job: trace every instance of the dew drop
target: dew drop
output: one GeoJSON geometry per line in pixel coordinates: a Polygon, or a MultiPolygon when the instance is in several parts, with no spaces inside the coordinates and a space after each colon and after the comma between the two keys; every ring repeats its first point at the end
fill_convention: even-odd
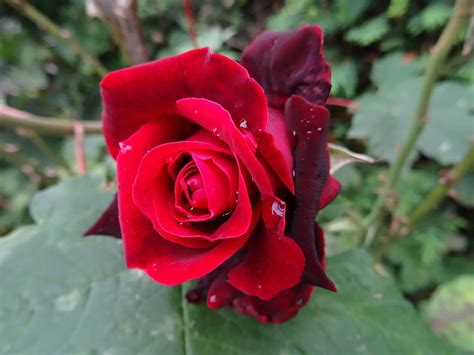
{"type": "Polygon", "coordinates": [[[272,214],[281,217],[284,215],[285,211],[285,204],[282,202],[278,201],[274,201],[272,204],[272,214]]]}
{"type": "Polygon", "coordinates": [[[216,303],[217,301],[217,296],[215,295],[211,295],[209,299],[209,302],[212,303],[216,303]]]}
{"type": "Polygon", "coordinates": [[[243,119],[239,122],[241,123],[238,125],[242,128],[247,129],[248,127],[247,120],[243,119]]]}
{"type": "Polygon", "coordinates": [[[121,153],[124,153],[128,151],[131,151],[133,147],[124,143],[125,142],[119,142],[119,146],[121,153]]]}

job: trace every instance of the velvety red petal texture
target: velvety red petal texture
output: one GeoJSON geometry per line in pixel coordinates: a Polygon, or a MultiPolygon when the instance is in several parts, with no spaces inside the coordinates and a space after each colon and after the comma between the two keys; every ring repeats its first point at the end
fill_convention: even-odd
{"type": "Polygon", "coordinates": [[[325,273],[320,263],[316,246],[314,230],[316,216],[318,211],[320,198],[329,173],[326,158],[327,132],[329,121],[329,112],[325,107],[312,104],[300,96],[292,96],[285,105],[285,114],[289,127],[294,133],[297,143],[294,151],[295,163],[295,180],[296,202],[290,227],[290,234],[296,241],[301,248],[305,256],[306,264],[304,275],[304,280],[314,285],[336,291],[335,286],[325,273]]]}
{"type": "Polygon", "coordinates": [[[255,155],[256,148],[246,137],[237,127],[233,121],[231,114],[220,105],[206,99],[188,98],[177,101],[176,108],[178,113],[205,128],[224,141],[235,155],[241,159],[248,170],[263,196],[273,195],[273,190],[266,171],[258,160],[255,155]]]}
{"type": "Polygon", "coordinates": [[[132,187],[142,158],[152,148],[170,141],[179,141],[183,135],[188,137],[189,133],[186,126],[180,130],[176,122],[168,120],[149,123],[143,126],[127,140],[121,143],[121,150],[117,157],[117,172],[119,188],[119,207],[126,260],[128,267],[144,269],[152,279],[166,285],[174,285],[203,276],[216,268],[237,251],[246,242],[260,215],[259,211],[253,213],[251,225],[247,233],[240,238],[230,239],[216,243],[211,247],[204,249],[184,247],[178,244],[170,242],[163,238],[157,233],[149,219],[135,206],[132,194],[132,187]],[[172,131],[174,136],[169,135],[172,131]]]}
{"type": "Polygon", "coordinates": [[[162,115],[175,112],[175,104],[177,100],[190,97],[205,98],[218,103],[231,113],[232,118],[236,124],[245,121],[251,131],[265,128],[267,124],[267,109],[266,100],[263,90],[257,82],[250,78],[246,70],[236,62],[224,56],[211,53],[208,48],[194,50],[175,56],[113,72],[107,75],[101,82],[101,91],[103,103],[103,124],[104,134],[108,148],[112,156],[116,157],[119,150],[119,142],[123,141],[136,131],[144,124],[155,120],[162,115]]]}
{"type": "Polygon", "coordinates": [[[108,235],[117,238],[121,239],[121,233],[119,221],[117,195],[115,195],[112,201],[106,210],[102,214],[99,218],[84,234],[84,236],[97,235],[108,235]]]}
{"type": "Polygon", "coordinates": [[[294,240],[267,228],[261,225],[251,239],[248,252],[241,263],[234,267],[228,274],[228,282],[237,289],[250,296],[256,296],[264,300],[268,300],[284,290],[294,286],[300,282],[305,263],[304,255],[298,245],[294,240]]]}
{"type": "Polygon", "coordinates": [[[307,303],[311,296],[314,287],[306,284],[302,284],[284,291],[268,301],[264,301],[256,297],[245,296],[235,299],[233,303],[233,307],[237,312],[255,317],[259,322],[264,324],[269,323],[282,323],[294,317],[303,306],[307,303]]]}
{"type": "Polygon", "coordinates": [[[144,270],[152,279],[165,285],[174,285],[198,278],[197,284],[185,297],[195,303],[206,301],[209,308],[230,307],[241,313],[251,315],[263,323],[281,323],[295,316],[309,299],[315,285],[335,291],[335,286],[325,273],[324,250],[324,232],[316,222],[317,212],[334,199],[340,189],[340,183],[329,175],[327,136],[329,113],[324,105],[330,89],[330,69],[324,59],[322,30],[316,26],[304,26],[288,32],[264,32],[243,52],[241,64],[204,48],[110,73],[101,82],[103,105],[103,130],[109,152],[117,161],[117,199],[87,233],[122,235],[127,266],[144,270]]]}
{"type": "Polygon", "coordinates": [[[328,177],[321,193],[320,201],[318,210],[322,209],[330,203],[335,198],[336,198],[340,191],[341,187],[341,185],[339,181],[335,178],[330,175],[328,177]]]}
{"type": "Polygon", "coordinates": [[[291,146],[291,142],[290,133],[284,118],[283,112],[269,107],[269,116],[267,128],[258,134],[258,150],[273,169],[275,173],[290,191],[294,194],[293,167],[293,152],[291,146]]]}
{"type": "Polygon", "coordinates": [[[295,95],[301,96],[312,103],[324,104],[329,94],[330,88],[330,68],[323,57],[323,37],[322,30],[317,26],[302,26],[298,29],[286,32],[275,32],[267,31],[260,35],[245,49],[240,62],[249,72],[250,76],[258,81],[264,89],[271,107],[282,107],[290,96],[295,95]]]}

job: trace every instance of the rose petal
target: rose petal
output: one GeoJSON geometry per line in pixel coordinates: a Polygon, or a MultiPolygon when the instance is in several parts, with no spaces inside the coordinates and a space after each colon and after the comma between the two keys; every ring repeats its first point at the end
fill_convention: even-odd
{"type": "Polygon", "coordinates": [[[240,249],[247,241],[258,220],[259,214],[258,210],[254,210],[254,212],[251,225],[247,233],[239,238],[226,239],[216,243],[215,247],[208,249],[194,249],[182,247],[176,244],[168,242],[164,239],[160,239],[159,252],[152,263],[148,265],[145,270],[151,278],[160,283],[170,286],[179,284],[194,279],[201,277],[212,271],[219,266],[240,249]]]}
{"type": "Polygon", "coordinates": [[[125,256],[128,267],[145,270],[152,279],[166,285],[175,285],[204,276],[216,268],[240,249],[247,240],[260,215],[259,207],[256,207],[253,220],[247,234],[239,238],[220,241],[213,247],[206,250],[187,248],[167,241],[160,236],[154,229],[148,218],[135,206],[132,196],[132,185],[142,157],[151,148],[167,141],[167,139],[180,140],[182,135],[188,133],[178,129],[174,130],[174,137],[168,137],[172,125],[176,128],[174,123],[169,121],[159,123],[153,122],[141,127],[139,131],[123,142],[122,149],[117,158],[117,170],[119,190],[119,211],[123,235],[125,256]]]}
{"type": "Polygon", "coordinates": [[[235,299],[232,305],[235,310],[240,313],[250,315],[256,318],[259,322],[264,324],[271,323],[282,323],[294,317],[303,306],[307,303],[311,296],[313,290],[312,286],[305,284],[300,284],[290,289],[283,291],[273,298],[267,301],[262,300],[256,297],[245,296],[235,299]]]}
{"type": "MultiPolygon", "coordinates": [[[[177,220],[170,211],[170,206],[174,205],[174,195],[167,170],[163,163],[172,153],[189,152],[207,154],[211,156],[215,154],[230,154],[227,150],[220,148],[208,143],[192,141],[176,142],[161,145],[149,151],[142,159],[133,188],[133,195],[135,203],[148,218],[152,221],[155,228],[163,237],[178,243],[185,243],[190,247],[189,243],[195,243],[199,240],[210,241],[240,237],[248,231],[251,221],[252,208],[244,179],[239,171],[239,195],[235,209],[227,221],[212,229],[207,228],[200,223],[190,224],[183,224],[177,220]]],[[[208,246],[205,242],[203,246],[208,246]]]]}
{"type": "Polygon", "coordinates": [[[217,103],[205,99],[197,98],[179,99],[176,104],[176,108],[178,113],[205,128],[219,137],[228,145],[232,152],[238,156],[243,162],[246,168],[247,168],[263,196],[272,195],[272,187],[266,171],[255,156],[255,150],[251,148],[248,141],[232,120],[230,113],[217,103]]]}
{"type": "Polygon", "coordinates": [[[335,286],[325,273],[319,260],[315,242],[314,226],[323,188],[328,176],[328,169],[326,156],[327,134],[329,119],[329,112],[325,107],[311,104],[300,96],[292,96],[285,105],[285,117],[298,142],[295,149],[295,177],[296,203],[291,221],[290,234],[301,248],[305,256],[306,264],[304,279],[309,283],[335,291],[335,286]]]}
{"type": "Polygon", "coordinates": [[[267,109],[266,100],[263,90],[254,80],[249,78],[247,71],[235,61],[217,54],[212,54],[208,48],[194,50],[175,56],[113,72],[107,75],[101,82],[103,105],[103,122],[104,134],[108,148],[112,156],[116,157],[119,150],[119,142],[123,141],[136,131],[144,124],[155,120],[163,114],[174,113],[176,100],[187,97],[200,97],[210,99],[223,105],[237,123],[242,120],[246,120],[250,129],[255,130],[265,128],[267,123],[267,109]]]}
{"type": "Polygon", "coordinates": [[[121,233],[119,221],[117,195],[115,195],[114,198],[110,204],[95,223],[84,233],[84,236],[97,235],[107,235],[112,236],[116,238],[121,238],[121,233]]]}
{"type": "Polygon", "coordinates": [[[267,129],[258,134],[258,150],[273,169],[275,173],[290,191],[294,194],[293,169],[293,154],[290,143],[290,134],[288,129],[282,112],[278,110],[269,108],[269,117],[267,129]]]}
{"type": "Polygon", "coordinates": [[[249,71],[251,77],[257,80],[264,88],[270,106],[277,107],[282,107],[291,95],[299,95],[313,103],[324,103],[330,91],[330,68],[323,57],[323,37],[322,30],[317,26],[303,26],[298,29],[286,32],[273,32],[267,31],[258,36],[244,51],[241,60],[242,65],[249,71]]]}
{"type": "Polygon", "coordinates": [[[294,286],[300,282],[305,265],[305,260],[304,255],[297,243],[292,239],[262,226],[257,229],[253,235],[249,245],[249,249],[243,260],[228,273],[228,282],[233,286],[244,293],[251,296],[256,296],[264,300],[268,300],[275,296],[280,292],[294,286]]]}
{"type": "Polygon", "coordinates": [[[326,206],[336,198],[340,191],[341,187],[341,185],[339,181],[330,175],[329,175],[323,188],[320,199],[319,210],[325,207],[326,206]]]}

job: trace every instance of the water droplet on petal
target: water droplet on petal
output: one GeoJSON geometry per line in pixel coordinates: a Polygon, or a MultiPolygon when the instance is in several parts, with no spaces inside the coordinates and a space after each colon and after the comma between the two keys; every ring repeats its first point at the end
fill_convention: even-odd
{"type": "Polygon", "coordinates": [[[238,125],[242,128],[247,129],[248,127],[247,120],[243,119],[239,122],[241,123],[238,125]]]}
{"type": "Polygon", "coordinates": [[[285,203],[282,201],[274,201],[272,205],[272,214],[282,217],[284,215],[285,211],[285,203]]]}
{"type": "Polygon", "coordinates": [[[215,295],[211,295],[209,298],[209,302],[212,303],[216,303],[217,301],[217,296],[215,295]]]}
{"type": "Polygon", "coordinates": [[[119,145],[119,146],[121,153],[124,153],[133,149],[134,148],[130,145],[125,144],[124,142],[120,142],[119,145]]]}

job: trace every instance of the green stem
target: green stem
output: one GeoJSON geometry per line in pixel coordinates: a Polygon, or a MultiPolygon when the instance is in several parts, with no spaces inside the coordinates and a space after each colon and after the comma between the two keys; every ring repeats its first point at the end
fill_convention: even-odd
{"type": "Polygon", "coordinates": [[[39,27],[43,29],[56,38],[64,43],[88,64],[91,65],[100,76],[106,76],[107,71],[97,58],[88,53],[80,44],[71,37],[71,35],[62,29],[34,7],[24,0],[6,0],[6,2],[32,21],[39,27]]]}
{"type": "MultiPolygon", "coordinates": [[[[71,135],[74,134],[74,120],[57,119],[39,116],[5,106],[0,106],[0,127],[23,128],[34,130],[36,132],[59,136],[71,135]]],[[[96,121],[78,121],[84,128],[84,133],[95,133],[99,134],[102,132],[101,123],[96,121]]]]}
{"type": "Polygon", "coordinates": [[[425,72],[424,79],[411,128],[406,139],[397,155],[395,160],[390,167],[381,192],[371,212],[364,221],[364,226],[366,230],[372,225],[376,224],[383,215],[387,199],[390,195],[399,179],[401,171],[405,164],[408,157],[414,148],[418,139],[429,119],[427,112],[431,95],[436,81],[439,75],[440,70],[449,52],[455,43],[470,13],[472,4],[472,0],[457,0],[453,14],[450,19],[433,50],[425,72]]]}
{"type": "Polygon", "coordinates": [[[430,211],[436,207],[439,203],[447,194],[451,186],[455,183],[470,170],[474,168],[474,144],[468,151],[462,160],[457,163],[445,176],[437,187],[428,194],[415,209],[409,218],[409,225],[414,226],[426,216],[430,211]]]}

